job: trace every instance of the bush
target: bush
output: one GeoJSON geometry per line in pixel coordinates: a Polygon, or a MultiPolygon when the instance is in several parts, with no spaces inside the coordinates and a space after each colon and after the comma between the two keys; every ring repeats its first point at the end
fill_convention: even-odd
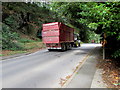
{"type": "Polygon", "coordinates": [[[26,38],[18,40],[19,42],[23,43],[27,43],[34,42],[34,40],[24,39],[26,38]]]}
{"type": "Polygon", "coordinates": [[[12,32],[10,27],[4,24],[2,24],[2,49],[5,50],[17,50],[24,49],[21,44],[16,41],[19,39],[19,35],[15,32],[12,32]]]}
{"type": "Polygon", "coordinates": [[[120,49],[118,50],[116,50],[112,56],[114,58],[120,58],[120,49]]]}
{"type": "Polygon", "coordinates": [[[21,43],[17,43],[7,40],[3,39],[2,42],[2,49],[5,50],[24,50],[23,45],[21,43]]]}

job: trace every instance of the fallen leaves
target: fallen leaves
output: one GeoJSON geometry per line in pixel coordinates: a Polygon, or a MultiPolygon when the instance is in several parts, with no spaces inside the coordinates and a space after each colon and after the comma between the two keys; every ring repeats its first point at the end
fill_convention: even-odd
{"type": "Polygon", "coordinates": [[[66,83],[68,79],[70,79],[72,75],[69,75],[64,78],[60,78],[60,83],[58,83],[62,86],[61,87],[66,83]]]}
{"type": "Polygon", "coordinates": [[[103,70],[102,76],[104,81],[105,81],[109,88],[120,88],[120,67],[118,66],[118,62],[115,61],[110,59],[105,59],[107,60],[100,60],[98,65],[97,66],[98,68],[102,68],[103,70]]]}
{"type": "Polygon", "coordinates": [[[60,83],[58,83],[62,86],[61,87],[70,79],[72,75],[76,72],[77,73],[75,74],[79,73],[75,71],[77,71],[80,66],[82,63],[83,62],[79,62],[79,63],[75,68],[74,70],[73,68],[73,73],[72,74],[67,76],[64,78],[60,78],[60,83]]]}
{"type": "Polygon", "coordinates": [[[60,78],[60,83],[58,83],[62,86],[61,87],[65,84],[66,80],[67,79],[60,78]]]}
{"type": "Polygon", "coordinates": [[[65,79],[69,79],[71,76],[71,75],[69,75],[65,77],[67,78],[65,79]]]}

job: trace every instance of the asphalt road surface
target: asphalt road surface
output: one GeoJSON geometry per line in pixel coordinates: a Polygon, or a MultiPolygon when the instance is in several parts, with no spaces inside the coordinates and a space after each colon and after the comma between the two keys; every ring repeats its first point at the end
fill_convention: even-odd
{"type": "Polygon", "coordinates": [[[77,48],[72,48],[74,49],[63,52],[57,51],[53,51],[49,52],[48,50],[41,50],[37,52],[27,55],[25,55],[18,57],[8,59],[1,61],[0,60],[0,65],[2,62],[2,88],[60,88],[61,86],[61,80],[63,80],[68,76],[72,74],[80,62],[82,62],[91,51],[97,47],[101,45],[99,44],[82,44],[81,47],[77,48]]]}

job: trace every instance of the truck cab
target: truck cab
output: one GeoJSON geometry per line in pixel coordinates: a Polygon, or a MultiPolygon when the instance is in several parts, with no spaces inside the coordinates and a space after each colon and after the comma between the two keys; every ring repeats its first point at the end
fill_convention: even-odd
{"type": "Polygon", "coordinates": [[[74,33],[74,42],[73,46],[76,47],[80,47],[81,45],[80,44],[81,40],[80,39],[79,34],[75,33],[77,34],[74,33]]]}

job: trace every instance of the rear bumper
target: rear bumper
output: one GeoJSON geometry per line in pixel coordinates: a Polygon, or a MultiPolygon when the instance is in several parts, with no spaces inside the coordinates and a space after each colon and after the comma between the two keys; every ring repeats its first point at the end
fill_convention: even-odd
{"type": "Polygon", "coordinates": [[[46,48],[51,49],[61,49],[61,44],[59,43],[49,43],[45,45],[48,47],[46,48]]]}
{"type": "Polygon", "coordinates": [[[48,47],[48,49],[63,49],[60,47],[48,47]]]}

